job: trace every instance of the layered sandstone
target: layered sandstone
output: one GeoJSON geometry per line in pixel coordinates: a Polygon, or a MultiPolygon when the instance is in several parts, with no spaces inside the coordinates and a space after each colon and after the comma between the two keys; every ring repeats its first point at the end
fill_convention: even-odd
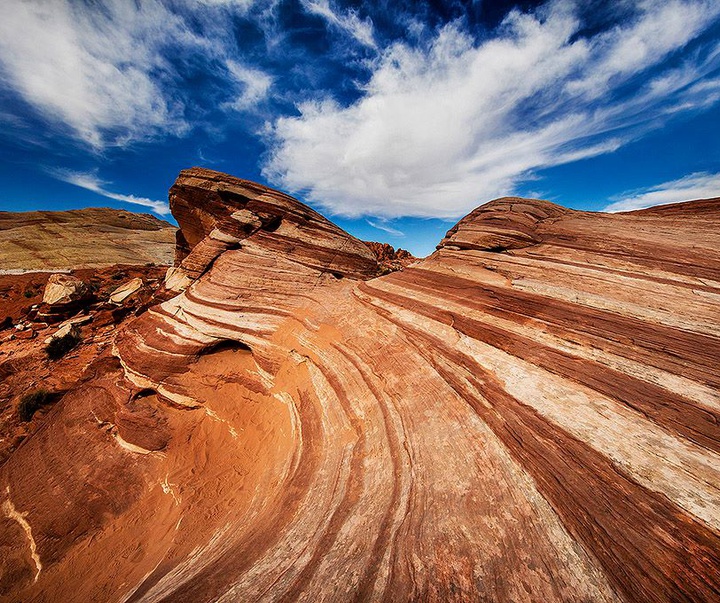
{"type": "Polygon", "coordinates": [[[170,207],[180,226],[177,236],[176,267],[168,278],[168,288],[180,290],[206,272],[225,251],[248,248],[274,259],[286,256],[295,264],[322,275],[330,274],[337,278],[348,276],[361,278],[375,276],[378,269],[376,257],[365,245],[295,199],[257,184],[208,170],[196,168],[183,171],[170,190],[170,207]]]}
{"type": "Polygon", "coordinates": [[[0,469],[3,590],[8,600],[39,601],[715,601],[720,593],[720,427],[720,200],[714,200],[611,216],[572,211],[539,200],[501,199],[477,209],[452,229],[432,256],[399,272],[372,279],[377,269],[366,247],[290,197],[221,174],[196,169],[184,171],[171,191],[171,204],[182,230],[176,267],[167,283],[182,292],[130,322],[115,338],[113,352],[92,365],[96,375],[65,396],[41,430],[23,444],[0,469]]]}
{"type": "Polygon", "coordinates": [[[139,265],[150,263],[168,265],[172,263],[175,246],[175,227],[150,215],[106,208],[90,208],[80,210],[58,211],[0,212],[0,272],[34,270],[45,271],[112,266],[116,264],[139,265]]]}

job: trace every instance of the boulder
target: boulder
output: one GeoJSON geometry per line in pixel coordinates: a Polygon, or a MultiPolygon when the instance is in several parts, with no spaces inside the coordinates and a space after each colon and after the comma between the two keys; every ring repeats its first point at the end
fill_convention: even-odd
{"type": "Polygon", "coordinates": [[[79,315],[71,318],[63,322],[58,325],[58,329],[62,329],[68,325],[73,325],[79,327],[83,325],[87,324],[93,321],[93,314],[88,314],[86,315],[79,315]]]}
{"type": "Polygon", "coordinates": [[[86,284],[81,280],[71,275],[59,273],[51,275],[48,280],[44,292],[43,299],[43,303],[49,306],[67,306],[81,301],[90,297],[90,290],[86,284]]]}
{"type": "Polygon", "coordinates": [[[121,304],[129,297],[137,291],[143,286],[143,280],[139,277],[131,280],[121,285],[112,292],[109,297],[109,301],[116,304],[121,304]]]}
{"type": "Polygon", "coordinates": [[[61,339],[69,335],[79,336],[80,333],[79,328],[76,324],[69,322],[62,326],[54,333],[48,337],[44,341],[45,345],[49,344],[54,340],[61,339]]]}

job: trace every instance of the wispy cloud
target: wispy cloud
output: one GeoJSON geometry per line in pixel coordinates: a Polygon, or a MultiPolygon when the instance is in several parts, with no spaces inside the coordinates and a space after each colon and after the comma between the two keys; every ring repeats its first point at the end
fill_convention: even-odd
{"type": "Polygon", "coordinates": [[[0,65],[3,80],[48,117],[66,124],[84,141],[96,147],[101,146],[105,137],[103,131],[120,131],[122,136],[135,137],[141,129],[148,133],[158,130],[181,132],[188,127],[182,116],[182,108],[165,99],[157,80],[150,75],[159,65],[158,46],[170,35],[181,37],[187,35],[178,19],[156,2],[139,3],[109,2],[105,11],[90,11],[62,0],[51,2],[26,2],[19,0],[7,0],[0,23],[0,65]]]}
{"type": "Polygon", "coordinates": [[[233,79],[239,86],[239,92],[236,98],[228,104],[231,108],[238,110],[246,110],[256,105],[267,97],[268,93],[273,82],[272,78],[262,71],[242,64],[236,61],[228,60],[227,65],[228,70],[233,79]]]}
{"type": "MultiPolygon", "coordinates": [[[[277,0],[163,0],[84,2],[72,0],[5,0],[0,27],[0,88],[8,106],[0,110],[0,119],[16,146],[63,148],[63,159],[74,153],[91,160],[72,165],[99,165],[121,147],[141,140],[161,144],[169,136],[197,136],[191,147],[204,148],[217,140],[246,142],[261,131],[268,146],[262,175],[271,182],[337,214],[350,217],[372,216],[376,227],[394,228],[376,218],[407,216],[455,219],[490,198],[519,191],[544,168],[612,152],[680,114],[702,111],[720,102],[720,43],[708,31],[719,24],[720,6],[716,0],[635,0],[609,4],[587,24],[584,20],[592,4],[581,0],[553,0],[529,12],[511,11],[496,30],[471,30],[469,17],[438,26],[444,17],[427,4],[417,10],[399,9],[386,2],[348,4],[339,0],[304,0],[290,5],[277,0]],[[330,41],[307,36],[319,22],[330,34],[330,41]],[[81,139],[88,147],[65,146],[68,138],[81,139]]],[[[91,173],[74,183],[119,201],[162,203],[113,193],[91,173]]]]}
{"type": "Polygon", "coordinates": [[[631,211],[655,206],[692,200],[720,197],[720,173],[694,173],[679,179],[662,183],[655,186],[633,191],[620,197],[612,203],[605,207],[603,211],[614,212],[631,211]]]}
{"type": "Polygon", "coordinates": [[[223,1],[199,0],[177,3],[149,0],[134,2],[111,0],[101,3],[85,3],[66,0],[5,0],[0,25],[0,83],[20,96],[52,124],[64,126],[69,133],[97,149],[163,135],[184,135],[194,126],[187,116],[191,89],[183,80],[182,64],[202,65],[204,73],[226,79],[228,71],[217,69],[216,64],[227,63],[230,73],[240,85],[227,87],[233,109],[247,109],[262,96],[268,82],[257,68],[242,70],[240,63],[228,61],[237,53],[231,42],[231,19],[228,13],[245,14],[254,3],[250,0],[223,1]]]}
{"type": "Polygon", "coordinates": [[[674,53],[705,32],[719,18],[720,4],[707,0],[671,0],[661,5],[651,2],[622,3],[628,14],[611,28],[586,37],[575,1],[554,0],[532,13],[510,12],[495,34],[478,43],[458,22],[442,27],[431,43],[419,47],[397,42],[383,52],[359,99],[345,106],[332,98],[299,104],[300,117],[277,118],[270,131],[271,150],[264,175],[287,189],[301,193],[333,213],[353,217],[365,215],[456,218],[482,202],[515,191],[520,183],[540,169],[610,152],[643,133],[662,125],[672,114],[704,108],[717,99],[719,80],[711,77],[719,56],[702,47],[681,64],[670,60],[674,53]]]}
{"type": "Polygon", "coordinates": [[[117,193],[107,190],[108,183],[98,178],[97,174],[93,172],[77,172],[65,170],[48,170],[49,173],[60,180],[91,191],[105,197],[113,200],[147,207],[159,215],[169,215],[170,211],[168,203],[164,201],[152,200],[147,198],[117,193]]]}
{"type": "Polygon", "coordinates": [[[392,227],[382,220],[374,221],[367,219],[365,220],[370,226],[374,228],[385,232],[393,236],[398,237],[405,237],[405,233],[397,229],[392,227]]]}
{"type": "Polygon", "coordinates": [[[234,9],[238,9],[242,12],[247,12],[256,2],[256,0],[189,0],[188,4],[193,5],[217,7],[224,7],[234,9]]]}
{"type": "Polygon", "coordinates": [[[348,34],[358,42],[365,46],[372,48],[378,48],[375,41],[372,22],[368,19],[362,20],[354,10],[342,11],[332,6],[329,0],[301,0],[302,7],[308,12],[319,16],[326,20],[329,25],[342,31],[348,34]]]}

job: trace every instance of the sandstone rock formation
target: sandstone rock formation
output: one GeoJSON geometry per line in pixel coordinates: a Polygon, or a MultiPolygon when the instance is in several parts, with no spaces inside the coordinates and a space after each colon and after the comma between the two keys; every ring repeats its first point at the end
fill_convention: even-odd
{"type": "Polygon", "coordinates": [[[89,289],[83,281],[74,276],[66,274],[52,274],[46,283],[43,295],[42,302],[50,306],[66,306],[77,303],[88,297],[90,293],[89,289]]]}
{"type": "Polygon", "coordinates": [[[390,244],[369,241],[365,241],[365,245],[369,247],[377,259],[380,266],[380,276],[388,273],[401,270],[418,260],[407,251],[401,248],[395,250],[390,244]]]}
{"type": "Polygon", "coordinates": [[[47,271],[108,266],[117,264],[140,265],[148,263],[167,265],[172,263],[175,246],[175,227],[150,215],[106,208],[90,208],[81,210],[61,211],[0,212],[0,273],[10,271],[38,270],[47,271]]]}
{"type": "Polygon", "coordinates": [[[121,329],[111,350],[88,368],[93,374],[65,396],[44,425],[0,467],[2,591],[8,601],[718,601],[720,577],[720,199],[616,215],[576,212],[536,200],[502,199],[478,208],[450,231],[434,255],[402,271],[371,279],[375,268],[363,245],[289,197],[218,173],[195,169],[183,172],[170,195],[180,227],[178,266],[168,281],[183,292],[151,308],[121,329]]]}
{"type": "Polygon", "coordinates": [[[52,393],[51,400],[56,401],[65,393],[93,375],[85,370],[107,351],[118,325],[144,310],[161,286],[167,268],[142,266],[114,266],[100,269],[82,269],[75,272],[79,280],[90,284],[95,294],[95,300],[86,300],[81,305],[59,311],[51,320],[42,316],[41,310],[47,310],[40,302],[46,283],[52,275],[45,273],[34,273],[11,275],[0,275],[0,464],[28,437],[41,427],[53,406],[44,406],[30,423],[22,421],[18,415],[19,404],[25,394],[44,389],[52,393]],[[49,359],[46,345],[72,331],[81,337],[79,343],[61,359],[49,359]],[[142,275],[143,287],[117,305],[107,303],[109,297],[122,280],[141,278],[135,275],[142,275]]]}
{"type": "Polygon", "coordinates": [[[181,290],[207,271],[225,251],[243,248],[248,253],[271,257],[273,261],[279,256],[287,255],[291,262],[323,276],[327,274],[339,278],[346,276],[366,278],[376,275],[378,268],[376,258],[366,246],[309,208],[288,196],[253,183],[208,170],[196,169],[184,171],[170,190],[170,206],[180,226],[176,256],[177,267],[168,276],[167,284],[170,289],[181,290]]]}
{"type": "Polygon", "coordinates": [[[143,286],[143,282],[142,278],[137,277],[121,285],[110,294],[109,301],[116,304],[121,304],[143,286]]]}

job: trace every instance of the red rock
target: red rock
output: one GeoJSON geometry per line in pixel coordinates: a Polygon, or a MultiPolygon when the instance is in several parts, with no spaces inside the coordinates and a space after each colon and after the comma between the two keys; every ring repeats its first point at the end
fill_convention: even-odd
{"type": "MultiPolygon", "coordinates": [[[[15,336],[15,329],[1,333],[0,346],[0,465],[17,446],[18,438],[32,435],[52,414],[40,413],[29,423],[20,422],[14,409],[23,394],[41,387],[56,393],[71,389],[86,378],[86,367],[102,354],[109,351],[114,329],[92,322],[97,304],[92,303],[87,306],[89,315],[77,314],[65,321],[83,325],[83,339],[70,355],[49,363],[43,340],[65,323],[55,324],[76,311],[71,307],[52,317],[53,329],[47,331],[48,323],[35,320],[33,308],[27,308],[26,290],[36,291],[39,302],[44,285],[51,273],[34,273],[0,275],[0,310],[8,313],[6,322],[12,327],[19,322],[25,327],[25,337],[30,337],[27,326],[41,336],[23,340],[15,336]]],[[[75,274],[104,297],[119,286],[115,277],[120,271],[130,278],[142,277],[147,284],[132,297],[134,302],[147,303],[158,287],[166,269],[162,267],[144,266],[114,266],[96,269],[78,269],[75,274]]],[[[139,310],[131,306],[114,316],[109,313],[111,326],[115,327],[139,310]]]]}
{"type": "Polygon", "coordinates": [[[170,271],[166,282],[171,289],[180,290],[204,273],[220,255],[227,251],[250,245],[262,249],[264,254],[285,255],[294,262],[322,272],[357,278],[366,278],[377,274],[377,261],[365,245],[295,199],[257,184],[201,168],[193,168],[182,172],[170,191],[170,206],[182,231],[176,256],[177,267],[170,271]]]}
{"type": "Polygon", "coordinates": [[[365,243],[375,255],[379,262],[390,261],[403,261],[408,260],[413,261],[417,260],[409,252],[400,248],[396,250],[390,245],[388,243],[384,243],[369,241],[365,241],[365,243]]]}
{"type": "Polygon", "coordinates": [[[720,330],[717,323],[720,275],[720,199],[628,214],[605,215],[567,210],[542,201],[504,198],[477,209],[450,231],[435,254],[399,272],[372,279],[377,267],[359,243],[282,194],[214,172],[189,170],[173,186],[173,208],[183,230],[180,274],[186,289],[122,325],[113,343],[113,359],[105,355],[0,469],[6,521],[0,527],[9,561],[0,585],[15,600],[232,601],[239,600],[382,601],[715,601],[720,590],[720,330]],[[245,209],[241,222],[227,217],[245,209]],[[266,230],[270,214],[278,228],[266,230]]]}
{"type": "Polygon", "coordinates": [[[479,207],[465,217],[449,231],[437,248],[454,247],[460,249],[473,249],[498,252],[513,249],[520,249],[540,243],[538,231],[543,223],[551,222],[572,212],[564,208],[545,201],[508,197],[496,200],[479,207]]]}
{"type": "Polygon", "coordinates": [[[118,323],[117,322],[116,317],[113,316],[113,310],[107,309],[102,309],[95,314],[93,318],[95,326],[99,328],[118,323]]]}
{"type": "Polygon", "coordinates": [[[371,250],[376,257],[380,267],[379,273],[382,275],[395,271],[401,270],[418,260],[407,251],[400,248],[396,250],[390,245],[386,243],[370,242],[364,242],[371,250]]]}

